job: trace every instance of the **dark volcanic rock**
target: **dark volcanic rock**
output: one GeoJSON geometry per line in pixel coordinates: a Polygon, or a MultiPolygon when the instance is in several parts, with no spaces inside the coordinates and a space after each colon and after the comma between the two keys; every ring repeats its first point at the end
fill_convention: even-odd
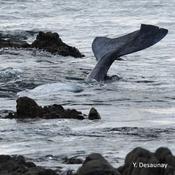
{"type": "Polygon", "coordinates": [[[126,156],[125,160],[125,164],[122,172],[120,169],[121,174],[124,175],[155,175],[161,171],[157,168],[147,169],[149,168],[141,168],[139,167],[139,163],[143,162],[144,163],[150,163],[157,164],[159,163],[155,156],[150,152],[147,150],[140,148],[136,148],[126,156]],[[137,163],[136,164],[137,167],[134,167],[133,163],[137,163]]]}
{"type": "Polygon", "coordinates": [[[0,155],[0,175],[59,175],[54,171],[49,169],[45,169],[41,167],[37,166],[32,162],[27,162],[23,156],[16,156],[0,155]]]}
{"type": "Polygon", "coordinates": [[[81,54],[77,48],[73,47],[70,46],[64,43],[61,39],[57,33],[53,33],[49,32],[45,33],[40,31],[36,39],[31,45],[31,47],[32,47],[45,50],[52,53],[56,53],[65,56],[72,56],[78,58],[78,57],[82,57],[85,56],[81,54]]]}
{"type": "Polygon", "coordinates": [[[175,157],[172,155],[171,151],[167,148],[160,148],[154,153],[151,152],[145,149],[139,147],[137,148],[136,148],[127,155],[125,159],[125,163],[124,166],[118,168],[118,170],[121,174],[122,175],[174,175],[175,173],[175,157]],[[162,167],[162,163],[165,164],[167,164],[167,167],[162,167]],[[144,163],[144,167],[143,165],[144,163]]]}
{"type": "Polygon", "coordinates": [[[169,149],[164,147],[161,147],[157,149],[155,153],[156,158],[158,159],[160,163],[166,163],[168,164],[168,168],[166,169],[164,174],[162,175],[166,174],[165,175],[169,174],[166,172],[170,172],[174,173],[173,175],[175,174],[175,156],[173,156],[173,155],[169,149]]]}
{"type": "Polygon", "coordinates": [[[89,112],[88,117],[88,119],[92,120],[101,119],[100,115],[96,109],[92,107],[89,112]]]}
{"type": "Polygon", "coordinates": [[[78,168],[80,169],[78,170],[76,175],[119,175],[119,172],[109,164],[107,160],[99,154],[98,153],[94,153],[92,154],[91,154],[87,157],[82,166],[82,167],[78,168]]]}
{"type": "Polygon", "coordinates": [[[72,119],[76,119],[83,120],[85,115],[81,113],[81,112],[74,109],[64,109],[63,106],[55,104],[54,105],[46,106],[42,107],[37,104],[33,99],[26,97],[21,97],[17,99],[16,112],[11,112],[4,118],[14,118],[18,119],[33,118],[41,118],[48,119],[63,118],[72,119]]]}
{"type": "Polygon", "coordinates": [[[7,36],[10,38],[4,38],[4,37],[0,35],[0,48],[12,47],[15,48],[34,48],[41,49],[45,51],[47,51],[53,54],[58,54],[64,56],[72,56],[76,58],[80,57],[84,57],[84,55],[80,53],[80,51],[76,48],[68,45],[63,42],[57,33],[48,32],[44,33],[45,32],[39,32],[39,34],[37,36],[35,41],[31,44],[29,44],[25,41],[19,38],[19,39],[13,36],[7,36]]]}
{"type": "Polygon", "coordinates": [[[39,106],[38,105],[33,99],[26,97],[22,97],[17,99],[16,111],[16,115],[20,118],[28,118],[41,117],[42,115],[42,108],[39,106]]]}
{"type": "Polygon", "coordinates": [[[55,104],[54,105],[46,106],[43,107],[43,116],[41,117],[46,118],[48,119],[49,117],[50,119],[53,118],[64,118],[71,119],[69,118],[74,119],[80,119],[80,120],[84,119],[84,115],[81,112],[74,109],[64,109],[63,106],[55,104]]]}
{"type": "MultiPolygon", "coordinates": [[[[97,153],[93,153],[87,156],[81,167],[77,171],[75,174],[71,171],[62,171],[62,175],[73,175],[71,174],[78,175],[175,175],[175,158],[171,152],[168,148],[160,147],[153,153],[145,149],[138,147],[133,150],[126,156],[124,165],[116,169],[112,166],[109,163],[103,156],[97,153]],[[168,167],[161,167],[161,164],[166,164],[168,167]],[[140,165],[141,162],[141,167],[140,165]]],[[[18,156],[0,155],[0,175],[56,175],[56,172],[52,170],[37,166],[32,162],[27,162],[23,156],[18,156]]],[[[70,158],[66,158],[63,163],[74,164],[81,164],[83,160],[77,159],[77,157],[70,158]]]]}

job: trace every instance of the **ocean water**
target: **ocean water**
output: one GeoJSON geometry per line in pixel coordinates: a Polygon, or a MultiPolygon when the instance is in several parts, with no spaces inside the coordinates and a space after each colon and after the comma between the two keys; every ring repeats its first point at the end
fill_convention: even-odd
{"type": "Polygon", "coordinates": [[[147,148],[153,151],[160,146],[165,146],[170,148],[175,155],[175,117],[175,59],[174,54],[175,32],[175,0],[155,0],[151,1],[145,0],[135,1],[137,0],[99,0],[95,1],[91,0],[74,0],[70,1],[66,0],[62,1],[56,0],[49,1],[43,0],[26,0],[25,2],[20,0],[0,0],[0,33],[2,36],[9,35],[32,42],[38,31],[49,31],[58,32],[63,41],[77,48],[87,56],[80,58],[64,57],[34,50],[10,49],[0,49],[0,109],[2,114],[4,110],[15,110],[16,103],[15,100],[20,96],[28,96],[33,98],[41,105],[45,105],[57,103],[62,105],[66,108],[75,108],[87,114],[89,110],[93,105],[101,114],[102,120],[98,121],[55,120],[33,120],[21,121],[0,119],[0,154],[21,154],[40,165],[56,168],[60,166],[66,168],[71,168],[76,169],[77,165],[73,166],[69,166],[62,163],[62,158],[66,156],[70,157],[75,156],[85,157],[88,153],[97,152],[102,153],[113,165],[117,166],[123,163],[125,155],[135,147],[140,146],[147,148]],[[139,29],[141,23],[157,25],[168,29],[169,33],[163,40],[154,46],[145,50],[129,55],[123,57],[123,61],[114,62],[109,72],[110,76],[116,74],[122,78],[118,81],[114,81],[110,83],[103,83],[87,82],[86,78],[95,65],[96,61],[91,50],[91,45],[94,38],[98,36],[116,37],[139,29]]]}

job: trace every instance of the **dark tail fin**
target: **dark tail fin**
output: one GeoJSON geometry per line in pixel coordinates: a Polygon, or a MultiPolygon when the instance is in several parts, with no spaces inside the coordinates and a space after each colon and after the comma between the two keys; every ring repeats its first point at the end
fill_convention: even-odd
{"type": "Polygon", "coordinates": [[[119,57],[145,49],[155,44],[165,37],[168,32],[168,30],[166,29],[160,28],[156,26],[142,24],[140,30],[131,33],[118,38],[117,38],[112,39],[104,37],[99,37],[95,38],[92,44],[92,49],[96,58],[98,61],[97,65],[95,67],[91,73],[89,77],[97,80],[98,81],[103,81],[106,76],[107,72],[109,69],[112,63],[119,57]]]}

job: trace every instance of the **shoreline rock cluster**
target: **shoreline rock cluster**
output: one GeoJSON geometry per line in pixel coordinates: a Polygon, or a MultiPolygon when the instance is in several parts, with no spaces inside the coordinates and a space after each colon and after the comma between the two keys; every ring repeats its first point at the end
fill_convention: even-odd
{"type": "Polygon", "coordinates": [[[174,175],[175,173],[175,158],[169,149],[165,147],[161,147],[157,149],[154,153],[140,147],[138,147],[134,149],[129,153],[127,154],[124,165],[118,168],[118,172],[119,171],[121,175],[174,175]]]}
{"type": "Polygon", "coordinates": [[[150,151],[140,147],[137,147],[127,154],[125,158],[124,165],[117,168],[113,167],[101,154],[97,153],[93,153],[87,156],[81,167],[79,168],[75,174],[76,175],[174,175],[175,173],[175,157],[168,148],[164,147],[161,147],[157,149],[154,153],[150,151]]]}
{"type": "Polygon", "coordinates": [[[57,33],[48,32],[44,33],[45,32],[39,32],[39,33],[37,36],[35,42],[34,40],[32,44],[27,43],[26,41],[11,37],[12,38],[0,38],[0,48],[6,48],[10,47],[17,48],[34,48],[43,50],[49,52],[53,54],[58,54],[64,56],[72,56],[76,58],[80,58],[85,56],[76,48],[68,45],[63,42],[60,37],[57,33]]]}
{"type": "Polygon", "coordinates": [[[5,118],[14,119],[32,119],[36,118],[49,119],[62,119],[60,118],[69,119],[75,119],[82,120],[88,118],[90,120],[94,120],[102,118],[100,116],[100,115],[95,108],[91,108],[89,113],[88,116],[89,117],[85,117],[87,116],[81,112],[74,109],[63,109],[65,108],[61,105],[55,104],[43,107],[38,105],[34,100],[28,97],[21,97],[16,100],[17,105],[16,106],[16,112],[10,112],[7,116],[6,114],[5,118]]]}
{"type": "Polygon", "coordinates": [[[64,175],[103,175],[175,175],[175,157],[168,148],[162,147],[159,148],[153,153],[141,147],[137,147],[130,152],[126,155],[124,165],[118,168],[114,168],[101,154],[97,153],[93,153],[87,156],[84,162],[71,159],[71,164],[77,164],[82,163],[81,167],[74,174],[73,171],[69,170],[67,172],[63,172],[59,173],[53,170],[47,169],[37,166],[32,162],[27,162],[23,156],[18,156],[0,155],[0,174],[7,175],[59,175],[57,174],[64,175]],[[142,167],[135,166],[142,162],[142,167]],[[157,166],[162,164],[167,166],[157,166]],[[150,165],[158,165],[156,166],[152,166],[150,165]],[[144,167],[143,165],[148,165],[144,167]]]}
{"type": "Polygon", "coordinates": [[[32,162],[27,162],[23,156],[14,156],[4,155],[0,155],[0,175],[59,175],[55,171],[50,169],[46,169],[42,167],[37,166],[32,162]]]}

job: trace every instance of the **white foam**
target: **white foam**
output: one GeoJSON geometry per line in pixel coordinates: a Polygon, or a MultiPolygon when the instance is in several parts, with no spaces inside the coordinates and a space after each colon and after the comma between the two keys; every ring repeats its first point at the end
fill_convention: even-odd
{"type": "Polygon", "coordinates": [[[75,84],[69,83],[59,83],[61,82],[57,83],[47,84],[41,85],[31,90],[25,90],[18,93],[17,95],[21,97],[21,96],[25,96],[36,97],[34,98],[39,97],[47,97],[57,95],[63,92],[65,92],[78,93],[83,91],[83,88],[75,84]]]}
{"type": "Polygon", "coordinates": [[[0,71],[0,78],[2,79],[6,79],[19,77],[22,72],[21,70],[10,67],[6,67],[8,68],[5,68],[1,70],[0,71]]]}

